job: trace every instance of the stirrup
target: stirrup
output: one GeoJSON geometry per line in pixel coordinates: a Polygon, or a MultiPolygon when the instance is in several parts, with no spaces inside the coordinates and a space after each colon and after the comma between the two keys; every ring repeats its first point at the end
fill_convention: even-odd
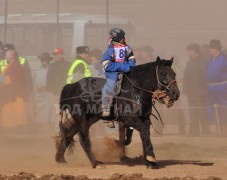
{"type": "Polygon", "coordinates": [[[103,109],[102,114],[103,117],[109,117],[110,115],[110,109],[103,109]]]}

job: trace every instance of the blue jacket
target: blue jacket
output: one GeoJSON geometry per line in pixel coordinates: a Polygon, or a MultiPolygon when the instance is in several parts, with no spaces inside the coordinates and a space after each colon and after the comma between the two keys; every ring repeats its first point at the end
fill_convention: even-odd
{"type": "Polygon", "coordinates": [[[208,64],[208,82],[211,83],[219,83],[225,81],[227,81],[227,60],[225,56],[221,54],[222,55],[220,55],[214,59],[210,60],[208,64]]]}
{"type": "MultiPolygon", "coordinates": [[[[111,44],[112,45],[109,45],[102,58],[101,63],[102,65],[104,61],[108,62],[105,67],[104,65],[104,70],[106,78],[108,78],[114,81],[117,81],[119,73],[121,72],[126,73],[130,71],[130,68],[136,66],[136,61],[133,54],[132,48],[128,46],[127,45],[123,47],[124,51],[118,51],[121,53],[116,53],[118,52],[116,46],[111,44]]],[[[119,44],[119,47],[122,45],[120,44],[119,44]]]]}

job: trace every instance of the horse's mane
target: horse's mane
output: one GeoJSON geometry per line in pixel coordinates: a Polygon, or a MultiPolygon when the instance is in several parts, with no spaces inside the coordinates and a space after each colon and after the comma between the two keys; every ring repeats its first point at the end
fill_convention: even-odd
{"type": "Polygon", "coordinates": [[[143,71],[149,69],[149,70],[158,66],[159,64],[159,66],[164,65],[162,66],[167,66],[171,67],[172,65],[172,61],[170,60],[159,60],[161,61],[156,61],[143,64],[138,65],[134,67],[133,67],[131,72],[134,73],[143,71]]]}
{"type": "Polygon", "coordinates": [[[155,68],[157,66],[157,62],[155,61],[156,62],[151,62],[143,64],[138,65],[132,68],[132,72],[136,73],[134,72],[140,72],[146,70],[144,69],[148,69],[155,68]]]}

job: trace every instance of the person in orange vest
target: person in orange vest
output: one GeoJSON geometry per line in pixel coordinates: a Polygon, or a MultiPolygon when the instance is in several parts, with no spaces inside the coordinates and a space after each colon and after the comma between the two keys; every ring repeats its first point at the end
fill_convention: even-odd
{"type": "MultiPolygon", "coordinates": [[[[27,92],[26,101],[28,101],[31,96],[32,91],[33,87],[32,80],[31,69],[29,64],[26,58],[21,56],[20,57],[18,53],[18,59],[20,64],[25,72],[26,76],[27,88],[27,92]]],[[[8,50],[10,50],[16,51],[15,45],[11,43],[8,43],[4,45],[5,54],[8,50]]],[[[7,64],[7,61],[5,58],[5,68],[7,64]]]]}
{"type": "Polygon", "coordinates": [[[2,127],[12,127],[23,126],[27,125],[27,119],[25,107],[25,98],[27,95],[27,89],[26,74],[21,65],[20,64],[18,55],[16,51],[12,50],[8,50],[5,54],[5,58],[7,61],[7,65],[3,72],[4,81],[2,85],[0,87],[0,100],[1,98],[0,107],[0,122],[2,127]]]}

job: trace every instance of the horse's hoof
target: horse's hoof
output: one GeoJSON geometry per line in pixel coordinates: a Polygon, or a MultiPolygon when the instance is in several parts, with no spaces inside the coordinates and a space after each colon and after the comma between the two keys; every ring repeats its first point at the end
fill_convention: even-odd
{"type": "Polygon", "coordinates": [[[64,163],[68,163],[67,162],[64,157],[60,157],[56,156],[55,161],[56,159],[56,162],[64,164],[64,163]]]}
{"type": "Polygon", "coordinates": [[[103,168],[104,164],[103,162],[99,161],[95,161],[95,163],[91,166],[94,168],[103,168]]]}
{"type": "Polygon", "coordinates": [[[122,156],[120,159],[121,162],[127,162],[131,159],[130,158],[126,156],[122,156]]]}
{"type": "Polygon", "coordinates": [[[102,169],[106,168],[104,163],[100,163],[96,165],[97,170],[98,169],[102,169]]]}
{"type": "Polygon", "coordinates": [[[56,162],[62,164],[66,164],[68,162],[64,160],[56,160],[56,162]]]}
{"type": "Polygon", "coordinates": [[[146,161],[148,162],[146,164],[147,168],[152,169],[159,169],[160,168],[158,164],[155,162],[146,161]]]}

